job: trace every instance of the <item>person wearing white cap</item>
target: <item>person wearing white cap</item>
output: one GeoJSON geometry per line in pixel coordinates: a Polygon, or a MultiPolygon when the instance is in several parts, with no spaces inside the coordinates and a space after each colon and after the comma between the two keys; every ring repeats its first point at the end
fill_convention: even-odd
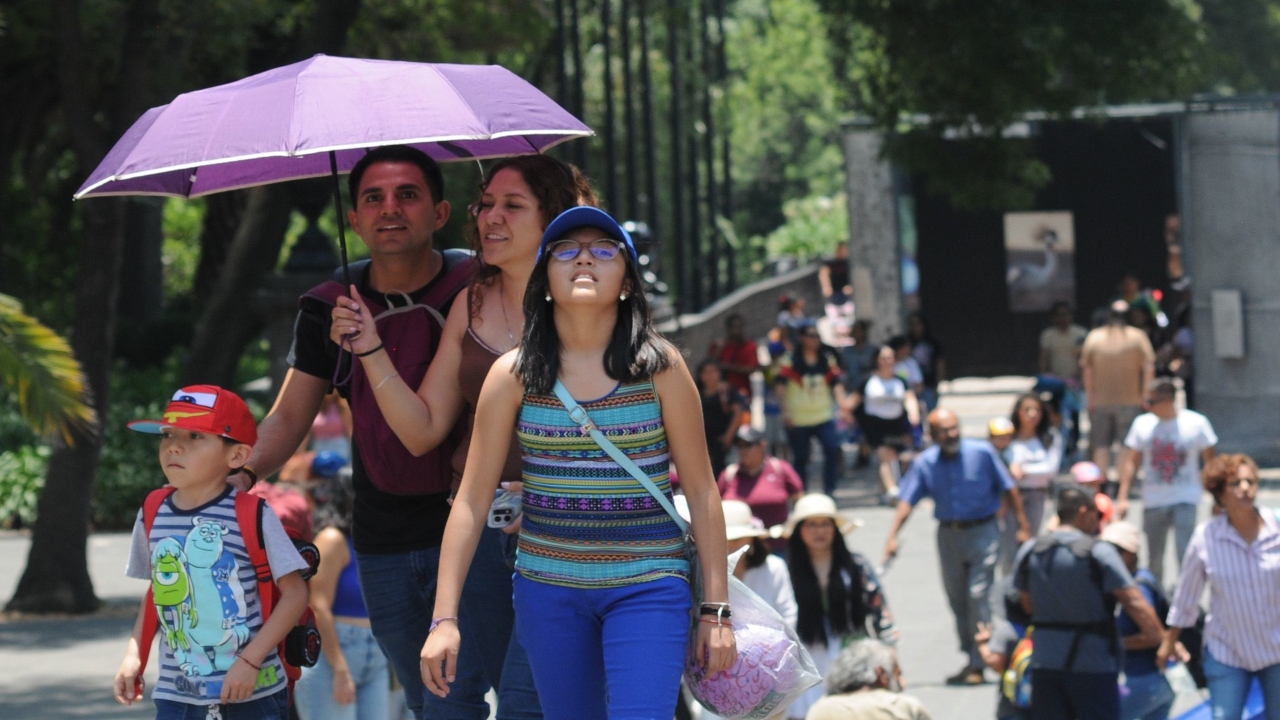
{"type": "MultiPolygon", "coordinates": [[[[860,637],[873,637],[890,644],[896,643],[898,634],[878,577],[870,562],[860,554],[850,551],[844,537],[862,524],[841,513],[828,495],[815,493],[803,496],[797,503],[781,533],[788,538],[788,562],[798,607],[797,633],[812,655],[819,672],[825,674],[848,640],[860,637]]],[[[788,717],[803,719],[811,706],[823,697],[823,689],[816,686],[789,707],[788,717]]]]}
{"type": "MultiPolygon", "coordinates": [[[[1127,612],[1121,612],[1117,618],[1117,630],[1123,641],[1122,670],[1127,691],[1120,698],[1121,717],[1125,720],[1166,720],[1176,698],[1175,693],[1156,662],[1157,643],[1153,643],[1143,637],[1137,624],[1127,612]]],[[[1105,527],[1100,536],[1101,541],[1109,543],[1115,547],[1142,594],[1155,610],[1157,617],[1163,622],[1169,608],[1168,600],[1150,571],[1138,568],[1142,534],[1138,527],[1127,522],[1114,522],[1105,527]]]]}

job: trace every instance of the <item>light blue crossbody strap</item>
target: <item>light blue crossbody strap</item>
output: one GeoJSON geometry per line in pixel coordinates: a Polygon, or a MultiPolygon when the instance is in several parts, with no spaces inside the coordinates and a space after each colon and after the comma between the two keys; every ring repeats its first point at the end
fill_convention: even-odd
{"type": "Polygon", "coordinates": [[[572,396],[562,382],[557,380],[554,387],[554,392],[567,410],[571,419],[580,425],[604,451],[624,469],[628,471],[659,503],[670,516],[684,534],[688,532],[688,524],[648,475],[642,470],[622,451],[607,438],[590,419],[586,412],[572,396]]]}

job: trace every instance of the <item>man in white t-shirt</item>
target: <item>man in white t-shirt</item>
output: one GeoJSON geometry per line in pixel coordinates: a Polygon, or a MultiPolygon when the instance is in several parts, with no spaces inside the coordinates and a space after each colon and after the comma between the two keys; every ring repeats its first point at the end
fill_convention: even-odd
{"type": "Polygon", "coordinates": [[[1135,419],[1125,440],[1129,453],[1121,470],[1119,491],[1116,506],[1119,517],[1123,519],[1128,509],[1128,491],[1139,465],[1143,468],[1143,527],[1148,542],[1150,570],[1163,586],[1163,564],[1168,533],[1172,526],[1179,568],[1195,527],[1196,510],[1203,493],[1200,479],[1201,463],[1213,458],[1218,439],[1208,419],[1197,412],[1177,409],[1175,405],[1176,388],[1171,379],[1161,378],[1152,382],[1147,399],[1148,411],[1135,419]]]}

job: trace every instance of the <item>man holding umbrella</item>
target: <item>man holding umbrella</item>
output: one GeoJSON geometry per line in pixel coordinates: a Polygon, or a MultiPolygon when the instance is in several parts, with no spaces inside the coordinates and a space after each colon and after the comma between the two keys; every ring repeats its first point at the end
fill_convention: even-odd
{"type": "MultiPolygon", "coordinates": [[[[482,638],[459,658],[455,691],[444,699],[425,693],[419,675],[419,653],[429,632],[440,543],[449,511],[452,446],[447,443],[420,457],[411,456],[387,425],[372,395],[383,378],[368,378],[350,353],[330,340],[330,315],[336,297],[345,291],[340,282],[330,281],[303,296],[289,357],[290,367],[272,410],[260,425],[260,438],[248,466],[264,477],[277,470],[300,444],[331,384],[350,400],[355,428],[352,453],[354,500],[352,523],[354,546],[372,630],[404,685],[408,705],[419,718],[488,718],[484,695],[491,685],[498,689],[502,718],[542,717],[526,659],[513,634],[511,572],[503,557],[500,531],[491,530],[477,551],[458,620],[469,636],[482,638]]],[[[432,234],[447,222],[451,207],[443,199],[443,181],[439,167],[426,154],[406,146],[384,146],[371,151],[351,170],[349,224],[370,249],[370,262],[351,266],[351,277],[365,301],[364,311],[376,315],[383,344],[363,354],[389,350],[398,373],[414,388],[420,383],[438,345],[442,326],[436,317],[446,315],[455,294],[466,284],[474,265],[469,253],[434,250],[432,234]]]]}

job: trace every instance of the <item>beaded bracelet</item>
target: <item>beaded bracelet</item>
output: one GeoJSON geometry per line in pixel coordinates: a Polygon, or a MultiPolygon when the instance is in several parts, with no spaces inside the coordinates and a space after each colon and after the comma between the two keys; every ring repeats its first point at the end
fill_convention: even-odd
{"type": "Polygon", "coordinates": [[[725,620],[705,618],[701,618],[700,622],[705,624],[714,625],[718,627],[725,627],[732,628],[733,626],[732,622],[725,620]]]}

